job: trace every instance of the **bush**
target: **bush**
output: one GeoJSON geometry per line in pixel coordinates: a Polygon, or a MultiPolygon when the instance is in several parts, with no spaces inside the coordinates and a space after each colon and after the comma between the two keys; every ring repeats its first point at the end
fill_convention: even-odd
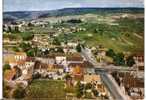
{"type": "Polygon", "coordinates": [[[10,93],[11,89],[9,85],[8,86],[7,82],[4,82],[3,89],[3,94],[4,98],[9,98],[10,97],[10,93]]]}
{"type": "Polygon", "coordinates": [[[131,67],[132,66],[136,63],[135,62],[133,58],[133,56],[129,56],[126,60],[127,61],[127,65],[131,67]]]}
{"type": "Polygon", "coordinates": [[[36,56],[35,55],[35,53],[34,49],[32,49],[26,52],[27,54],[27,56],[32,57],[36,56]]]}
{"type": "Polygon", "coordinates": [[[79,23],[83,22],[79,19],[72,19],[67,21],[69,23],[79,23]]]}
{"type": "Polygon", "coordinates": [[[54,38],[53,43],[55,45],[61,45],[61,44],[58,38],[54,38]]]}
{"type": "Polygon", "coordinates": [[[79,43],[76,47],[77,52],[81,52],[81,47],[79,43]]]}
{"type": "Polygon", "coordinates": [[[28,43],[24,43],[24,42],[20,44],[20,46],[24,52],[26,52],[31,49],[31,45],[28,43]]]}
{"type": "Polygon", "coordinates": [[[91,83],[87,83],[85,87],[85,89],[91,89],[92,88],[92,84],[91,83]]]}
{"type": "Polygon", "coordinates": [[[15,52],[19,52],[20,51],[18,47],[13,47],[13,49],[15,52]]]}
{"type": "Polygon", "coordinates": [[[109,49],[106,53],[106,55],[113,58],[116,54],[115,53],[113,50],[114,49],[109,49]]]}
{"type": "Polygon", "coordinates": [[[19,86],[17,86],[17,87],[13,92],[12,97],[15,98],[20,99],[25,97],[25,89],[23,87],[19,86]]]}
{"type": "Polygon", "coordinates": [[[3,67],[3,71],[5,72],[7,70],[11,69],[11,66],[9,64],[5,64],[3,67]]]}
{"type": "Polygon", "coordinates": [[[117,54],[111,49],[109,49],[106,53],[106,55],[112,58],[116,66],[117,65],[125,65],[124,54],[122,53],[117,53],[117,54]]]}
{"type": "Polygon", "coordinates": [[[99,92],[98,91],[94,89],[93,91],[92,89],[92,91],[94,95],[95,96],[97,96],[95,97],[99,96],[99,92]]]}
{"type": "Polygon", "coordinates": [[[81,98],[83,94],[83,91],[84,87],[79,81],[76,86],[76,96],[77,98],[81,98]]]}
{"type": "Polygon", "coordinates": [[[32,40],[34,36],[32,33],[27,33],[26,31],[25,33],[21,33],[22,39],[28,41],[28,40],[32,40]]]}
{"type": "Polygon", "coordinates": [[[63,48],[59,47],[57,48],[57,52],[64,53],[63,48]]]}
{"type": "Polygon", "coordinates": [[[41,77],[41,76],[38,72],[35,74],[33,74],[33,79],[37,79],[41,77]]]}
{"type": "Polygon", "coordinates": [[[73,78],[68,74],[67,73],[64,77],[64,79],[66,79],[67,80],[73,78]]]}
{"type": "Polygon", "coordinates": [[[117,53],[115,57],[114,55],[114,61],[116,65],[125,65],[124,54],[122,53],[118,53],[118,55],[117,53]]]}

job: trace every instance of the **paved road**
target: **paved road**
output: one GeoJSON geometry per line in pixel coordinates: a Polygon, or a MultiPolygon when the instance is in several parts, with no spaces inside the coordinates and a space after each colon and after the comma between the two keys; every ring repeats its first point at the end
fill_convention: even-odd
{"type": "Polygon", "coordinates": [[[99,70],[112,71],[135,71],[137,70],[132,68],[120,66],[109,65],[105,66],[99,66],[95,58],[90,49],[87,48],[83,49],[82,47],[82,53],[81,53],[86,59],[87,60],[92,63],[95,68],[99,70]]]}
{"type": "MultiPolygon", "coordinates": [[[[82,47],[82,54],[87,60],[93,64],[95,68],[95,72],[101,75],[101,77],[104,83],[107,87],[111,94],[115,100],[129,100],[129,98],[124,95],[120,89],[120,88],[113,78],[110,76],[111,75],[107,73],[107,69],[104,67],[105,68],[101,67],[98,66],[96,61],[93,55],[89,49],[87,48],[83,49],[82,47]]],[[[126,70],[122,68],[124,67],[119,67],[115,68],[114,66],[109,67],[108,65],[107,68],[111,70],[111,69],[114,70],[121,70],[121,69],[125,71],[126,70]]]]}
{"type": "Polygon", "coordinates": [[[119,86],[107,75],[109,74],[103,73],[101,74],[100,74],[102,79],[104,83],[107,87],[114,99],[119,100],[129,100],[126,98],[127,97],[123,95],[122,91],[121,91],[119,86]]]}

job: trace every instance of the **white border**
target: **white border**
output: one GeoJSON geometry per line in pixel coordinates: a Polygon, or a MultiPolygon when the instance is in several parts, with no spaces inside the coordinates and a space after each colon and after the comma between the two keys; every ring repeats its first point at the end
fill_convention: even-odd
{"type": "Polygon", "coordinates": [[[3,88],[2,87],[3,83],[3,79],[2,76],[3,78],[2,67],[2,21],[3,23],[2,18],[2,10],[3,6],[2,8],[3,0],[0,0],[0,99],[4,98],[3,97],[3,93],[2,95],[3,91],[2,93],[3,88]]]}
{"type": "MultiPolygon", "coordinates": [[[[2,4],[3,4],[3,0],[0,0],[0,99],[3,99],[3,94],[2,93],[4,92],[2,91],[2,85],[3,85],[3,78],[2,78],[3,74],[2,74],[2,23],[3,22],[2,19],[3,17],[2,17],[2,13],[3,13],[2,7],[3,8],[3,5],[2,4]]],[[[144,32],[144,37],[146,39],[146,36],[145,33],[146,33],[146,25],[145,25],[145,32],[144,32]]],[[[146,1],[144,0],[144,8],[146,8],[146,1]]],[[[146,92],[146,83],[145,83],[145,92],[146,92]]],[[[146,41],[145,41],[145,45],[144,46],[146,47],[146,41]]],[[[145,10],[145,16],[146,16],[146,10],[145,10]]],[[[146,82],[146,77],[145,77],[145,82],[146,82]]],[[[146,53],[145,53],[145,57],[146,57],[146,53]]],[[[145,19],[145,22],[146,22],[146,19],[145,19]]],[[[146,76],[146,73],[145,73],[145,76],[146,76]]],[[[146,51],[144,50],[144,51],[146,51]]],[[[145,64],[146,65],[146,63],[145,64]]],[[[145,99],[146,100],[146,98],[145,99]]],[[[146,48],[145,48],[146,49],[146,48]]],[[[146,61],[146,60],[145,60],[146,61]]],[[[145,68],[146,68],[146,67],[145,68]]],[[[145,71],[146,72],[146,71],[145,71]]],[[[146,96],[145,96],[146,97],[146,96]]]]}
{"type": "Polygon", "coordinates": [[[144,14],[145,12],[144,17],[145,21],[144,22],[144,100],[146,100],[146,93],[145,95],[146,91],[146,70],[145,72],[146,68],[146,58],[145,60],[146,54],[145,52],[146,48],[146,40],[145,42],[146,37],[145,32],[146,34],[146,23],[145,25],[146,21],[146,16],[145,18],[146,14],[146,9],[145,11],[146,5],[146,1],[144,0],[144,11],[145,9],[144,14]]]}

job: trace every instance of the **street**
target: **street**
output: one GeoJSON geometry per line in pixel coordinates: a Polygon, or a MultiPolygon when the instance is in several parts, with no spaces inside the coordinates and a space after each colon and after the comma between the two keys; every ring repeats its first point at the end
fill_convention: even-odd
{"type": "Polygon", "coordinates": [[[131,71],[132,69],[120,67],[110,66],[105,67],[99,66],[98,65],[95,58],[94,57],[94,56],[90,50],[91,49],[85,48],[84,50],[82,47],[82,54],[86,59],[87,60],[92,63],[95,69],[96,74],[100,74],[104,84],[106,85],[109,91],[115,100],[129,100],[129,98],[123,93],[122,92],[120,89],[120,88],[116,82],[112,77],[109,73],[108,75],[108,71],[111,70],[116,71],[114,70],[118,71],[122,71],[121,70],[125,71],[129,71],[129,70],[131,71]]]}

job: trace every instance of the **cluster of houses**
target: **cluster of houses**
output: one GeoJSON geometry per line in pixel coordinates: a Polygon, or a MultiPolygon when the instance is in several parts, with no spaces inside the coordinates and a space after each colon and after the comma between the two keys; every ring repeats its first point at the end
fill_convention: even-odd
{"type": "Polygon", "coordinates": [[[82,78],[83,74],[84,74],[83,72],[83,68],[82,68],[84,64],[84,60],[82,56],[78,54],[67,55],[63,54],[58,54],[51,56],[47,58],[36,58],[37,63],[36,63],[34,67],[34,71],[35,73],[39,72],[40,74],[44,74],[49,73],[46,75],[51,75],[53,72],[54,76],[58,76],[57,75],[59,72],[59,77],[62,76],[61,79],[63,79],[65,73],[70,73],[74,76],[73,77],[79,78],[77,77],[82,78]]]}
{"type": "Polygon", "coordinates": [[[28,83],[32,78],[33,68],[35,63],[33,58],[31,58],[27,57],[26,53],[22,52],[6,52],[6,51],[2,54],[4,54],[3,64],[6,65],[4,64],[8,64],[10,65],[10,69],[6,70],[6,72],[4,72],[4,80],[8,82],[9,83],[14,84],[21,83],[26,86],[28,85],[28,83]]]}
{"type": "MultiPolygon", "coordinates": [[[[103,83],[101,77],[100,79],[100,75],[98,75],[95,73],[93,65],[85,59],[79,54],[74,54],[72,55],[57,55],[51,56],[47,58],[36,58],[37,61],[34,66],[34,75],[36,75],[40,74],[40,77],[43,78],[58,80],[66,80],[66,87],[75,87],[77,82],[80,81],[82,85],[83,84],[85,85],[89,83],[93,85],[96,91],[97,89],[98,93],[98,96],[110,96],[109,92],[103,83]],[[65,78],[66,74],[67,75],[71,76],[69,78],[65,78]]],[[[87,92],[91,92],[90,88],[87,92]]]]}
{"type": "Polygon", "coordinates": [[[118,72],[113,72],[112,75],[120,87],[124,94],[128,96],[133,100],[140,100],[144,98],[144,54],[142,53],[136,53],[132,55],[135,62],[134,67],[133,65],[133,69],[137,70],[136,71],[132,71],[122,72],[124,71],[118,72]]]}
{"type": "Polygon", "coordinates": [[[116,73],[113,73],[113,76],[119,85],[124,94],[129,96],[130,98],[134,100],[143,99],[144,97],[144,79],[142,78],[137,77],[135,72],[120,72],[116,73]]]}
{"type": "MultiPolygon", "coordinates": [[[[102,95],[109,95],[109,94],[106,88],[102,82],[100,76],[101,75],[96,75],[94,71],[93,65],[89,62],[83,57],[78,53],[70,54],[67,55],[63,54],[50,55],[49,57],[45,58],[41,57],[37,57],[33,58],[27,57],[26,53],[22,52],[4,52],[4,63],[2,64],[9,64],[11,67],[11,69],[7,70],[7,71],[4,75],[4,80],[8,82],[9,83],[13,84],[14,87],[16,83],[21,83],[25,86],[29,85],[28,84],[32,79],[39,78],[51,79],[56,80],[65,80],[65,79],[65,75],[68,74],[72,77],[71,78],[72,81],[66,83],[66,85],[75,86],[70,84],[76,84],[76,82],[80,80],[83,83],[81,84],[85,84],[90,83],[94,85],[96,90],[100,93],[99,96],[102,95]],[[16,71],[18,70],[19,68],[19,71],[16,71]]],[[[68,80],[66,80],[66,81],[70,81],[68,80]]]]}

